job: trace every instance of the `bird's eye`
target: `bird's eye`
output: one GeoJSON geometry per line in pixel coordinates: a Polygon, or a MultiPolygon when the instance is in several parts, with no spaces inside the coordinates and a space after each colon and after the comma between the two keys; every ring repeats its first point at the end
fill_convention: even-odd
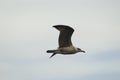
{"type": "Polygon", "coordinates": [[[76,49],[80,50],[82,49],[78,48],[76,49]]]}

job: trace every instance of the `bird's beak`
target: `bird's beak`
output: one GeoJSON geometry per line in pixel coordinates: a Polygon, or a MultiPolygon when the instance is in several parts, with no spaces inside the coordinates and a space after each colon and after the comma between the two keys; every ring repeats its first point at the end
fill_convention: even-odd
{"type": "Polygon", "coordinates": [[[82,50],[81,52],[85,53],[86,52],[82,50]]]}

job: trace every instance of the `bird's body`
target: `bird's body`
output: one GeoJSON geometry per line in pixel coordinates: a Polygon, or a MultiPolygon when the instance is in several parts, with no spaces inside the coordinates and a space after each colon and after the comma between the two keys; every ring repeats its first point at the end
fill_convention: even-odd
{"type": "Polygon", "coordinates": [[[52,26],[54,27],[58,30],[60,31],[59,40],[59,47],[57,49],[53,50],[47,50],[47,53],[54,53],[49,57],[52,57],[56,54],[74,54],[78,52],[86,52],[84,51],[79,48],[73,46],[71,40],[72,33],[74,32],[74,29],[68,26],[64,25],[54,25],[56,26],[52,26]]]}
{"type": "Polygon", "coordinates": [[[76,48],[73,46],[68,46],[70,47],[65,47],[59,48],[55,50],[49,50],[46,52],[51,52],[49,51],[54,52],[58,54],[74,54],[74,52],[77,52],[77,48],[76,48]]]}

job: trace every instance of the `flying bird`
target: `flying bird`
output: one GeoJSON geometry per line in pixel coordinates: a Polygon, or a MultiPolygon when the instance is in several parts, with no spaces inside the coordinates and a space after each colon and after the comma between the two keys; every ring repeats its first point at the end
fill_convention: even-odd
{"type": "Polygon", "coordinates": [[[47,53],[53,53],[50,57],[50,58],[57,54],[67,54],[65,55],[70,54],[74,54],[78,52],[82,52],[85,53],[85,51],[81,49],[74,46],[73,45],[71,41],[71,37],[74,31],[74,29],[69,26],[65,25],[57,25],[53,26],[53,27],[60,31],[58,42],[59,43],[59,47],[57,49],[51,50],[47,50],[47,53]]]}

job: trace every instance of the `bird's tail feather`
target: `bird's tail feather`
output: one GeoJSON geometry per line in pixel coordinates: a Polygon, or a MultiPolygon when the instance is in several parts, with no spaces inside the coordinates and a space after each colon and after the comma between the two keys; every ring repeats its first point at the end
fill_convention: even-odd
{"type": "Polygon", "coordinates": [[[53,53],[50,57],[50,58],[54,56],[55,55],[57,54],[55,53],[60,53],[60,51],[58,50],[48,50],[45,52],[49,53],[53,53]]]}
{"type": "Polygon", "coordinates": [[[53,53],[57,50],[47,50],[47,53],[53,53]]]}

